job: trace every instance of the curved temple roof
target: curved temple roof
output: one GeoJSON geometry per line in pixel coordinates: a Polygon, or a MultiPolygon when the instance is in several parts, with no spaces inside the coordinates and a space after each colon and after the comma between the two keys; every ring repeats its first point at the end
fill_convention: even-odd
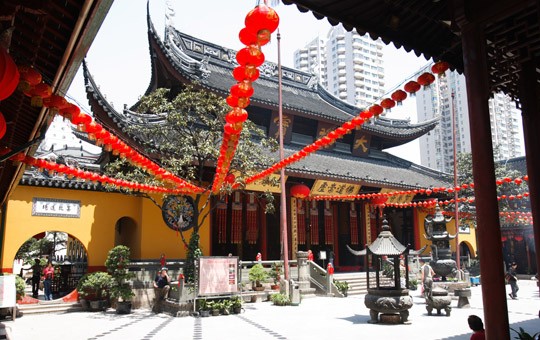
{"type": "MultiPolygon", "coordinates": [[[[151,53],[157,57],[152,58],[152,79],[146,94],[160,87],[170,87],[171,79],[181,79],[193,82],[198,82],[201,86],[225,96],[229,94],[230,87],[236,83],[232,75],[232,70],[238,66],[235,59],[236,51],[184,34],[170,26],[166,26],[164,41],[159,38],[149,18],[148,20],[149,29],[148,33],[151,53]]],[[[318,84],[317,76],[287,67],[282,67],[282,93],[284,113],[291,113],[339,125],[350,120],[364,109],[349,104],[335,97],[318,84]]],[[[416,139],[433,129],[440,119],[436,118],[417,124],[411,124],[409,120],[380,117],[369,124],[365,124],[362,128],[380,141],[383,148],[395,147],[416,139]]],[[[261,77],[253,84],[254,94],[251,98],[252,105],[260,105],[278,110],[278,64],[266,61],[260,68],[261,77]]]]}

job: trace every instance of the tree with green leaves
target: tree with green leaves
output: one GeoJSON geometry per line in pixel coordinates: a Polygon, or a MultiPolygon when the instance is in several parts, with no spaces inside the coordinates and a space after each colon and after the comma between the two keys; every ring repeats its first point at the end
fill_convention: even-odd
{"type": "MultiPolygon", "coordinates": [[[[153,159],[162,167],[177,176],[206,190],[193,195],[195,211],[193,231],[189,245],[180,229],[183,244],[188,247],[188,264],[186,280],[193,279],[191,267],[200,255],[198,231],[208,217],[213,194],[211,190],[215,168],[220,152],[226,115],[230,109],[224,99],[210,92],[189,85],[174,97],[169,89],[158,89],[139,101],[137,111],[144,119],[127,127],[128,132],[144,147],[144,153],[153,159]]],[[[277,143],[275,139],[266,137],[265,132],[248,119],[244,122],[237,149],[231,164],[229,173],[235,174],[235,182],[240,190],[244,188],[244,178],[259,172],[274,163],[271,155],[277,151],[277,143]]],[[[106,174],[122,179],[152,185],[164,185],[161,181],[140,168],[134,166],[119,156],[105,167],[106,174]]],[[[162,210],[162,204],[147,193],[126,191],[127,193],[139,195],[150,199],[162,210]]],[[[233,191],[233,183],[225,183],[218,195],[227,195],[233,191]]],[[[271,203],[272,197],[271,193],[264,193],[258,197],[271,203]]],[[[268,209],[272,208],[272,204],[267,204],[268,209]]]]}
{"type": "MultiPolygon", "coordinates": [[[[522,210],[526,208],[527,200],[510,199],[511,195],[515,197],[528,191],[528,186],[526,181],[519,185],[513,181],[514,179],[522,177],[523,174],[516,170],[509,168],[505,162],[495,162],[495,178],[500,181],[497,186],[497,196],[501,198],[499,201],[499,212],[522,210]],[[505,181],[504,178],[512,179],[512,181],[505,181]]],[[[474,182],[473,176],[472,157],[472,153],[460,153],[457,155],[458,163],[458,184],[469,184],[474,182]]],[[[467,220],[474,220],[476,213],[475,203],[474,200],[470,202],[459,202],[459,210],[461,223],[467,220]]],[[[474,198],[474,188],[468,187],[460,189],[459,198],[474,198]]],[[[446,211],[455,211],[454,205],[449,204],[446,211]]],[[[494,149],[495,154],[498,153],[497,149],[494,149]]],[[[506,223],[503,219],[501,224],[506,223]]]]}

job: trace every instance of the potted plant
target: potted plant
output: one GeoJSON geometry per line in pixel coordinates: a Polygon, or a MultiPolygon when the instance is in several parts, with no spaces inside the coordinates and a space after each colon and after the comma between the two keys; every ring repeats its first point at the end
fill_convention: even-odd
{"type": "Polygon", "coordinates": [[[271,295],[270,299],[273,303],[274,305],[281,306],[285,306],[290,304],[291,302],[289,296],[283,293],[277,293],[271,295]]]}
{"type": "Polygon", "coordinates": [[[129,271],[130,253],[130,247],[119,245],[109,251],[105,264],[108,272],[112,278],[111,295],[116,301],[116,312],[119,314],[127,314],[131,312],[131,299],[134,295],[130,282],[128,281],[134,277],[133,273],[129,271]]]}
{"type": "Polygon", "coordinates": [[[348,296],[348,292],[349,286],[348,282],[344,281],[333,280],[336,287],[341,294],[346,297],[348,296]]]}
{"type": "Polygon", "coordinates": [[[15,276],[16,294],[16,300],[18,301],[24,298],[25,296],[25,292],[26,284],[23,278],[18,275],[15,276]]]}
{"type": "Polygon", "coordinates": [[[220,315],[220,312],[222,308],[221,303],[222,302],[215,300],[217,301],[209,301],[208,303],[208,307],[211,312],[212,316],[216,316],[220,315]]]}
{"type": "Polygon", "coordinates": [[[270,276],[273,280],[274,284],[272,286],[271,284],[271,289],[275,290],[279,290],[280,288],[280,282],[281,278],[282,266],[281,262],[274,262],[271,267],[270,274],[270,276]]]}
{"type": "Polygon", "coordinates": [[[201,299],[203,300],[198,300],[198,304],[199,308],[198,309],[201,317],[208,317],[210,314],[210,307],[208,301],[205,299],[201,299]]]}
{"type": "Polygon", "coordinates": [[[112,278],[107,272],[94,272],[83,276],[79,282],[77,289],[80,297],[90,302],[90,306],[92,310],[104,310],[107,305],[107,299],[109,295],[109,291],[112,285],[112,278]]]}
{"type": "Polygon", "coordinates": [[[232,307],[232,302],[230,299],[226,299],[221,302],[221,314],[224,315],[229,315],[231,311],[232,307]]]}
{"type": "Polygon", "coordinates": [[[234,314],[240,314],[242,309],[243,300],[238,296],[236,296],[231,298],[231,307],[234,314]]]}
{"type": "Polygon", "coordinates": [[[262,265],[263,264],[256,264],[250,269],[249,274],[249,280],[253,282],[253,290],[258,291],[264,291],[264,287],[263,287],[261,282],[262,282],[268,278],[268,274],[262,265]]]}

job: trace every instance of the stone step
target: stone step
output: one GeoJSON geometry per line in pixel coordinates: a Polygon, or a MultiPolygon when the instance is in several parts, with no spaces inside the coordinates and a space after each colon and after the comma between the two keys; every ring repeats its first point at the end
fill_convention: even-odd
{"type": "Polygon", "coordinates": [[[70,302],[66,303],[62,302],[54,303],[43,303],[42,302],[35,304],[27,304],[19,305],[19,310],[25,315],[37,314],[52,313],[62,313],[83,311],[81,304],[77,302],[70,302]]]}

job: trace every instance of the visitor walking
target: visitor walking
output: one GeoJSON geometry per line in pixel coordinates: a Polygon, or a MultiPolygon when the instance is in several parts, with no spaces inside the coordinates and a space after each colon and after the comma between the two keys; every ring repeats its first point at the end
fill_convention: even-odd
{"type": "Polygon", "coordinates": [[[52,282],[54,278],[54,268],[51,262],[48,262],[47,266],[46,267],[43,271],[44,286],[45,300],[51,300],[53,299],[52,294],[52,282]]]}
{"type": "Polygon", "coordinates": [[[517,270],[517,264],[516,262],[512,262],[507,272],[506,276],[509,283],[511,287],[511,293],[508,295],[513,299],[517,299],[517,293],[519,289],[517,282],[517,280],[518,282],[516,268],[517,270]]]}

